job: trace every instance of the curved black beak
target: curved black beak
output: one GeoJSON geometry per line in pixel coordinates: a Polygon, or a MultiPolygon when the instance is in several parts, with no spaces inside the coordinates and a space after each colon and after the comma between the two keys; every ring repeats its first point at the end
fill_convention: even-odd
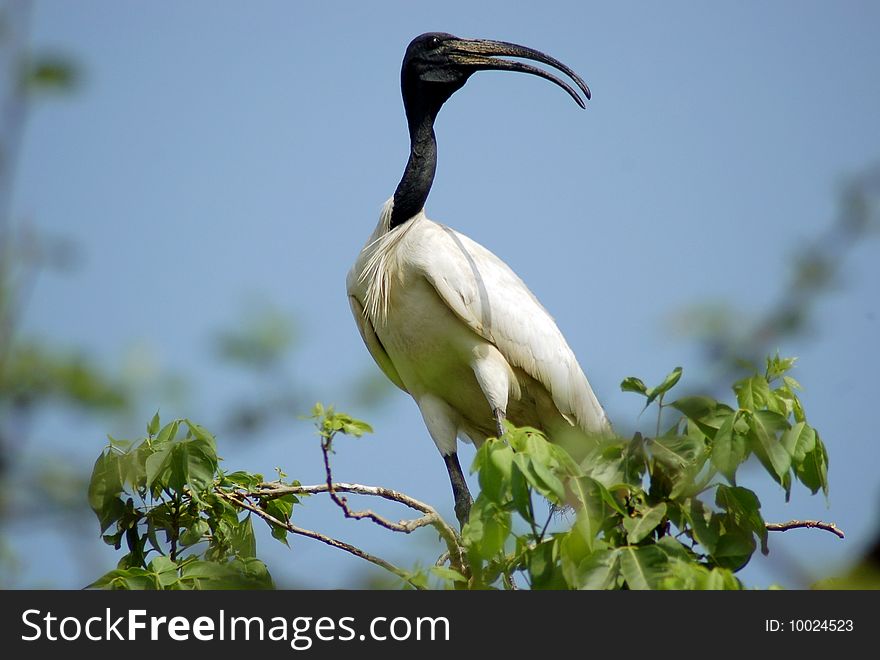
{"type": "Polygon", "coordinates": [[[546,64],[562,72],[572,79],[588,100],[592,97],[589,88],[575,72],[559,61],[539,51],[512,43],[489,40],[454,39],[446,43],[451,50],[450,59],[457,64],[476,70],[499,70],[518,71],[535,75],[546,79],[563,88],[578,104],[582,108],[586,107],[584,100],[568,83],[551,73],[523,62],[498,59],[499,56],[514,57],[528,59],[546,64]]]}

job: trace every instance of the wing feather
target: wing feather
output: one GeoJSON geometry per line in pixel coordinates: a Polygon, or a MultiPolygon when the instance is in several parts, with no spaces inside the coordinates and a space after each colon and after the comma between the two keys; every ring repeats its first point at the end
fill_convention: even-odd
{"type": "Polygon", "coordinates": [[[499,258],[481,245],[448,227],[426,220],[426,226],[421,226],[413,255],[425,277],[452,311],[476,333],[494,344],[510,364],[523,370],[547,389],[560,413],[565,417],[573,417],[581,428],[589,432],[600,432],[609,428],[608,420],[574,355],[552,317],[517,275],[499,258]]]}
{"type": "Polygon", "coordinates": [[[374,360],[386,376],[398,387],[404,391],[407,391],[390,357],[376,334],[371,321],[367,318],[359,301],[354,296],[349,295],[350,306],[359,331],[364,342],[374,360]]]}

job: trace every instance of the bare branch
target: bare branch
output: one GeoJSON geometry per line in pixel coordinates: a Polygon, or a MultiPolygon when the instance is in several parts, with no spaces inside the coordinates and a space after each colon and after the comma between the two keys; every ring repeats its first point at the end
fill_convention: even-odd
{"type": "Polygon", "coordinates": [[[416,529],[426,526],[433,526],[443,539],[452,558],[451,564],[456,569],[466,574],[466,563],[460,537],[433,507],[398,491],[389,488],[340,482],[301,486],[284,485],[278,482],[259,483],[260,490],[251,494],[262,499],[271,499],[290,494],[299,495],[306,495],[322,493],[341,492],[377,497],[402,504],[425,515],[417,519],[400,521],[395,523],[371,511],[351,512],[344,498],[338,498],[344,502],[343,510],[348,512],[346,517],[357,518],[367,518],[390,530],[409,534],[416,529]]]}
{"type": "MultiPolygon", "coordinates": [[[[389,488],[342,482],[335,482],[331,485],[334,491],[354,493],[362,495],[375,496],[399,503],[426,514],[436,514],[436,510],[429,505],[403,493],[389,488]]],[[[303,495],[315,494],[329,491],[328,484],[304,485],[288,485],[278,482],[265,482],[258,485],[261,490],[257,491],[263,499],[269,499],[283,496],[288,494],[303,495]]]]}
{"type": "Polygon", "coordinates": [[[352,511],[348,505],[347,498],[339,496],[333,482],[329,458],[331,443],[331,438],[323,438],[321,443],[326,479],[326,490],[332,499],[343,511],[346,518],[359,519],[368,519],[381,526],[393,531],[409,533],[422,526],[433,523],[429,518],[431,514],[419,507],[414,507],[427,515],[420,519],[395,523],[370,510],[352,511]]]}
{"type": "Polygon", "coordinates": [[[408,573],[402,569],[379,557],[372,555],[357,547],[326,535],[294,525],[290,521],[284,522],[252,504],[247,500],[245,495],[236,495],[219,489],[214,492],[234,505],[249,511],[265,520],[271,524],[285,529],[292,533],[314,539],[336,548],[347,552],[387,570],[417,589],[422,590],[424,587],[412,581],[408,573]]]}
{"type": "Polygon", "coordinates": [[[247,496],[262,499],[272,499],[288,494],[302,495],[326,492],[341,509],[347,518],[358,519],[367,519],[389,530],[408,534],[421,527],[433,526],[447,545],[451,566],[468,576],[469,572],[460,538],[454,530],[432,506],[390,488],[367,486],[358,484],[338,483],[333,482],[329,456],[331,450],[333,435],[321,437],[321,443],[326,479],[325,483],[311,486],[290,486],[277,482],[259,483],[259,491],[247,493],[247,496]],[[349,507],[347,498],[338,496],[339,491],[378,497],[399,503],[424,514],[419,518],[395,522],[369,509],[354,511],[349,507]]]}
{"type": "Polygon", "coordinates": [[[785,523],[766,523],[766,529],[769,531],[780,531],[782,532],[798,528],[815,528],[824,530],[832,533],[842,539],[845,538],[844,532],[833,523],[827,523],[822,521],[812,520],[792,520],[785,523]]]}

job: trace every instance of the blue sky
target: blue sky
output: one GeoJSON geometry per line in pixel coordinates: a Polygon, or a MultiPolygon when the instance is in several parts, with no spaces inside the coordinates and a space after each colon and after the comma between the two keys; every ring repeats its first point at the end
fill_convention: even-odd
{"type": "MultiPolygon", "coordinates": [[[[186,373],[195,390],[185,411],[159,399],[164,414],[195,416],[208,426],[243,382],[217,366],[207,345],[215,329],[236,322],[250,297],[268,301],[297,318],[303,344],[291,369],[318,397],[372,421],[376,436],[340,447],[335,468],[338,478],[391,486],[453,512],[446,472],[410,398],[398,392],[378,411],[358,408],[344,384],[373,367],[348,311],[343,279],[401,175],[409,147],[397,77],[403,52],[412,36],[432,30],[517,42],[545,51],[579,71],[594,93],[583,112],[561,90],[533,76],[480,72],[443,109],[438,120],[439,166],[427,213],[486,245],[515,269],[555,317],[613,419],[635,419],[640,403],[617,386],[629,374],[655,382],[676,365],[699,367],[695,348],[671,333],[671,319],[686,305],[717,298],[753,312],[776,299],[797,245],[826,228],[834,213],[838,182],[880,157],[879,6],[872,2],[689,3],[498,2],[144,3],[130,1],[75,3],[37,1],[32,26],[32,47],[69,54],[82,67],[83,82],[72,96],[34,106],[25,136],[13,208],[48,233],[67,236],[79,245],[84,261],[74,274],[42,276],[25,320],[27,330],[119,365],[136,349],[150,354],[159,367],[186,373]]],[[[841,290],[821,303],[814,334],[778,347],[783,354],[800,356],[798,372],[810,421],[823,432],[831,458],[830,505],[798,488],[789,504],[772,488],[759,490],[766,519],[827,518],[850,533],[846,542],[812,530],[773,536],[770,549],[823,573],[853,558],[874,529],[880,496],[876,439],[870,436],[878,368],[878,240],[857,246],[846,264],[841,290]]],[[[296,421],[248,443],[220,444],[228,465],[271,473],[276,464],[304,482],[321,481],[320,456],[307,422],[296,421]]],[[[265,537],[260,544],[276,576],[310,586],[344,586],[363,566],[302,538],[290,552],[265,537]]],[[[311,501],[299,523],[357,542],[404,564],[431,558],[427,539],[400,539],[341,518],[332,507],[311,501]]],[[[103,427],[73,416],[35,429],[35,442],[50,443],[65,460],[89,464],[103,445],[103,427]]],[[[757,559],[742,574],[749,584],[791,583],[779,562],[757,559]]],[[[30,531],[19,549],[35,557],[54,537],[46,531],[30,531]]],[[[84,578],[62,560],[57,586],[81,586],[84,578]]],[[[95,543],[95,570],[110,568],[115,556],[95,543]]]]}

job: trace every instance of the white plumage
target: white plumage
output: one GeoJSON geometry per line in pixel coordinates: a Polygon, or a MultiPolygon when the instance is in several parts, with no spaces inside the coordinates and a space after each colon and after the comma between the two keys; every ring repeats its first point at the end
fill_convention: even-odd
{"type": "Polygon", "coordinates": [[[457,455],[457,438],[480,444],[488,437],[502,434],[505,417],[518,426],[537,427],[554,440],[587,444],[586,435],[604,432],[610,425],[575,357],[550,315],[509,267],[488,250],[455,230],[427,219],[423,210],[437,167],[437,148],[433,125],[441,106],[478,70],[520,71],[545,78],[563,88],[582,108],[586,105],[574,88],[551,73],[522,62],[499,59],[502,55],[542,62],[568,75],[588,100],[590,89],[570,68],[540,51],[507,42],[462,39],[446,33],[427,33],[415,38],[408,46],[401,70],[401,88],[410,136],[410,157],[394,195],[384,206],[378,224],[347,277],[347,288],[352,311],[363,339],[372,356],[388,378],[416,400],[427,427],[447,466],[454,495],[456,515],[463,526],[468,519],[471,499],[457,455]]]}
{"type": "Polygon", "coordinates": [[[555,430],[576,428],[586,433],[599,433],[610,427],[605,414],[569,346],[550,315],[521,280],[501,259],[479,244],[452,229],[428,219],[422,212],[392,231],[388,229],[394,200],[387,200],[377,226],[349,273],[346,282],[352,310],[363,339],[373,358],[389,379],[415,399],[431,436],[443,456],[455,453],[457,437],[479,444],[496,433],[494,410],[504,413],[514,424],[535,426],[552,436],[555,430]]]}

